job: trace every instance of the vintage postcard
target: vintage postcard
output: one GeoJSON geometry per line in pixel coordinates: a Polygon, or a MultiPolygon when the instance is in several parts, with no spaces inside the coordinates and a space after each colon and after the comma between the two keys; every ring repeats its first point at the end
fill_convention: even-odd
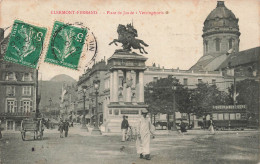
{"type": "Polygon", "coordinates": [[[0,0],[0,164],[143,164],[216,164],[222,163],[237,164],[256,164],[260,162],[259,116],[260,43],[259,36],[260,0],[133,0],[124,1],[120,0],[109,1],[95,0],[0,0]]]}

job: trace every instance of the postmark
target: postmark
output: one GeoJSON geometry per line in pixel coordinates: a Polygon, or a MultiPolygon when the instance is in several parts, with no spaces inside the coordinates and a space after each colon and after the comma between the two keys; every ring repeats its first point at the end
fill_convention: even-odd
{"type": "Polygon", "coordinates": [[[62,22],[56,21],[55,20],[47,52],[45,58],[45,62],[77,70],[79,65],[79,60],[80,60],[83,49],[88,31],[88,29],[84,27],[78,27],[74,25],[70,24],[66,24],[62,22]]]}
{"type": "Polygon", "coordinates": [[[47,28],[41,27],[26,23],[23,21],[19,20],[15,20],[12,29],[8,45],[5,56],[4,55],[4,60],[16,63],[34,68],[36,68],[41,54],[42,53],[44,40],[46,36],[47,30],[47,28]]]}
{"type": "Polygon", "coordinates": [[[87,52],[87,56],[90,57],[86,59],[87,64],[86,62],[85,67],[86,68],[90,67],[94,62],[95,64],[96,56],[97,58],[98,46],[97,41],[95,36],[94,33],[89,30],[86,40],[86,42],[87,48],[86,46],[87,52]]]}

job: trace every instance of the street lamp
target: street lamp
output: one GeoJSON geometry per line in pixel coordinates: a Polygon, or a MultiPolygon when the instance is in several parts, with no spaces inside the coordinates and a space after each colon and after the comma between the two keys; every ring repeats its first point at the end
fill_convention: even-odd
{"type": "Polygon", "coordinates": [[[98,124],[98,91],[100,84],[100,80],[98,80],[97,76],[96,78],[93,82],[94,87],[95,91],[96,99],[96,103],[95,118],[95,124],[94,128],[91,133],[91,134],[96,135],[101,135],[101,132],[98,126],[99,122],[98,124]]]}
{"type": "Polygon", "coordinates": [[[177,130],[175,120],[176,120],[175,116],[176,106],[176,102],[175,93],[177,89],[177,87],[175,86],[172,87],[173,91],[173,123],[172,130],[176,130],[175,131],[177,130]]]}
{"type": "MultiPolygon", "coordinates": [[[[51,112],[51,108],[52,100],[53,99],[49,98],[50,107],[48,108],[50,108],[50,112],[51,112]]],[[[56,117],[56,112],[55,115],[56,117]]]]}
{"type": "MultiPolygon", "coordinates": [[[[150,108],[151,110],[151,122],[153,117],[152,116],[153,114],[154,116],[153,124],[155,127],[155,111],[154,113],[153,108],[150,108]]],[[[154,94],[153,93],[153,90],[149,90],[150,95],[154,94]]]]}
{"type": "Polygon", "coordinates": [[[88,133],[88,129],[86,125],[86,117],[85,119],[86,113],[85,104],[86,96],[87,86],[82,86],[83,91],[82,89],[83,95],[83,120],[81,121],[83,121],[82,125],[82,129],[85,129],[88,133]]]}

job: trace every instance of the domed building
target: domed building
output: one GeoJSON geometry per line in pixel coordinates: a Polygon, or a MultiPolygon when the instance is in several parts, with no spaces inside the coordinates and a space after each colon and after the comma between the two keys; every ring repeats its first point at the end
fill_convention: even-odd
{"type": "Polygon", "coordinates": [[[196,64],[189,69],[194,70],[213,71],[217,69],[222,62],[226,60],[227,54],[239,51],[239,38],[240,34],[239,29],[238,20],[232,11],[228,9],[225,5],[223,1],[217,1],[217,7],[209,14],[204,22],[203,33],[202,38],[203,36],[203,55],[196,64]]]}

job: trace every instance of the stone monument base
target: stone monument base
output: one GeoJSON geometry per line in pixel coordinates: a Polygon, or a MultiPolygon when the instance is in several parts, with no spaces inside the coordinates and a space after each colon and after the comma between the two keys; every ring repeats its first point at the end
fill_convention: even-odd
{"type": "Polygon", "coordinates": [[[137,123],[141,116],[141,110],[147,108],[147,105],[143,104],[116,104],[110,103],[108,106],[108,114],[104,123],[105,128],[105,132],[110,133],[120,133],[121,131],[121,124],[124,115],[129,117],[128,118],[129,126],[134,127],[138,126],[137,125],[137,123]]]}

